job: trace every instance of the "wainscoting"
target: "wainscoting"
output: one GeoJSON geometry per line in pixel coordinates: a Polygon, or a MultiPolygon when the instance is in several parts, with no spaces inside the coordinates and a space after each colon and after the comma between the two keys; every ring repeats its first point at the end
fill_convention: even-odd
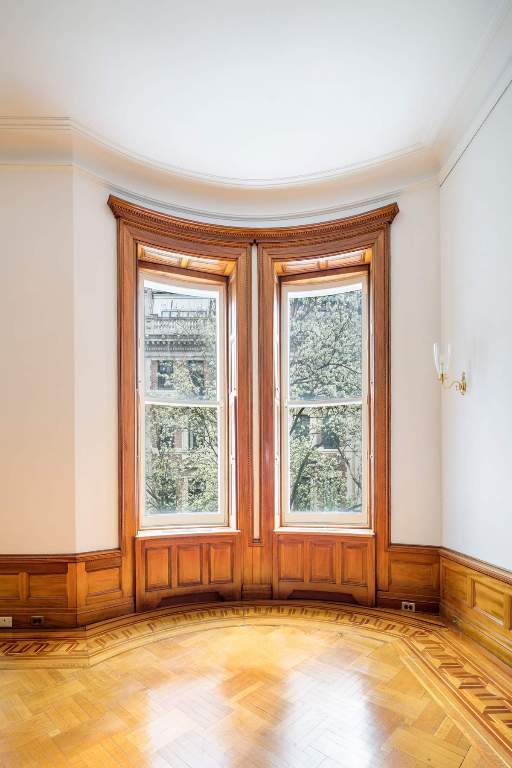
{"type": "Polygon", "coordinates": [[[95,622],[129,613],[135,608],[131,591],[131,580],[123,568],[123,558],[120,551],[114,551],[66,555],[0,556],[0,615],[12,616],[15,627],[29,627],[39,620],[41,626],[70,627],[95,622]]]}
{"type": "Polygon", "coordinates": [[[241,598],[241,580],[240,533],[217,533],[213,535],[178,535],[136,539],[136,579],[137,587],[136,606],[138,611],[147,610],[189,598],[195,595],[197,599],[210,600],[220,597],[225,600],[236,600],[241,598]]]}
{"type": "Polygon", "coordinates": [[[389,608],[401,608],[402,601],[410,601],[415,603],[417,611],[438,613],[439,607],[440,574],[439,555],[438,547],[427,547],[391,544],[383,553],[377,553],[378,577],[377,605],[389,608]]]}
{"type": "Polygon", "coordinates": [[[370,536],[345,536],[338,534],[325,535],[316,533],[312,534],[281,532],[275,532],[274,539],[273,595],[277,599],[292,597],[310,597],[315,594],[320,597],[374,606],[375,598],[374,571],[374,538],[370,536]]]}
{"type": "Polygon", "coordinates": [[[512,666],[512,573],[444,548],[440,552],[441,572],[441,613],[449,621],[454,623],[466,634],[484,646],[512,666]]]}

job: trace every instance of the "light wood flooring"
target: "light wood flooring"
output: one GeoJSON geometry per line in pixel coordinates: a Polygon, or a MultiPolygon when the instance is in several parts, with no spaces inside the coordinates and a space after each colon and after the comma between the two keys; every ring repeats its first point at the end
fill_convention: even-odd
{"type": "MultiPolygon", "coordinates": [[[[36,766],[86,768],[134,767],[175,768],[474,768],[511,765],[506,753],[443,686],[436,676],[422,668],[417,657],[394,637],[350,625],[321,627],[315,621],[292,624],[260,621],[221,626],[206,626],[127,651],[85,669],[0,669],[0,767],[7,768],[36,766]]],[[[496,668],[497,681],[506,685],[507,673],[496,668]]],[[[482,657],[482,667],[489,675],[494,667],[482,657]]]]}

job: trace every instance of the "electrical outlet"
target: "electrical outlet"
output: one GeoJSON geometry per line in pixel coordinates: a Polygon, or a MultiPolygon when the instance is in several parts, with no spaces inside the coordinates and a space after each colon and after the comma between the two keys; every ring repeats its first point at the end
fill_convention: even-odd
{"type": "Polygon", "coordinates": [[[401,608],[404,611],[415,612],[415,604],[414,602],[402,601],[401,608]]]}
{"type": "Polygon", "coordinates": [[[0,628],[12,628],[13,624],[13,620],[12,617],[8,616],[3,616],[5,617],[0,617],[0,628]]]}
{"type": "Polygon", "coordinates": [[[39,615],[35,615],[37,616],[31,616],[31,624],[35,626],[40,626],[44,624],[44,617],[39,615]]]}

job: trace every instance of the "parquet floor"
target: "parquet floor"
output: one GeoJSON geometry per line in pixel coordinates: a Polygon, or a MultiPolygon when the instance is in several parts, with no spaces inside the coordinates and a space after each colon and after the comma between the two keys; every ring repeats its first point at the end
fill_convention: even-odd
{"type": "Polygon", "coordinates": [[[488,733],[476,738],[462,704],[459,711],[443,694],[394,638],[355,626],[323,627],[305,622],[299,625],[264,623],[206,627],[150,643],[100,662],[92,668],[0,669],[0,766],[4,768],[47,767],[94,768],[126,767],[183,768],[477,768],[512,764],[488,746],[488,733]]]}

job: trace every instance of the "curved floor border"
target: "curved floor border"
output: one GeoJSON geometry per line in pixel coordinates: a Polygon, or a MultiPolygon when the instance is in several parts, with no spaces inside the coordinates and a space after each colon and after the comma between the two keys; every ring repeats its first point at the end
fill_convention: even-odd
{"type": "Polygon", "coordinates": [[[78,629],[34,631],[13,631],[0,638],[0,668],[7,669],[34,667],[88,667],[126,651],[157,641],[196,631],[248,624],[291,624],[338,631],[369,633],[396,645],[405,662],[435,698],[439,699],[466,733],[485,745],[487,754],[499,756],[505,765],[512,765],[512,686],[498,668],[494,675],[489,664],[467,655],[467,650],[440,619],[404,615],[391,611],[333,604],[301,601],[266,602],[195,604],[127,616],[78,629]]]}

